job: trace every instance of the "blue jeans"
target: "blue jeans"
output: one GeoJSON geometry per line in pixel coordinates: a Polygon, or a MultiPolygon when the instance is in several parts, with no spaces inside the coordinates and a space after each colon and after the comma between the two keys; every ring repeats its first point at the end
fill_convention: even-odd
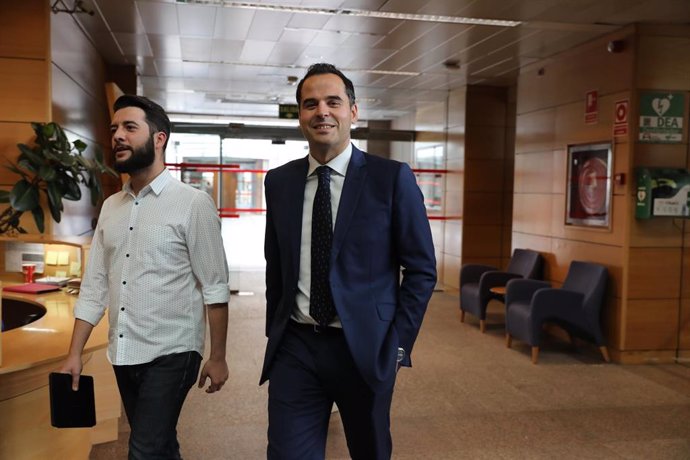
{"type": "Polygon", "coordinates": [[[129,442],[129,460],[181,459],[178,445],[176,427],[183,403],[190,388],[196,381],[202,357],[196,352],[192,351],[159,357],[148,363],[124,366],[113,366],[120,393],[131,430],[129,442]]]}

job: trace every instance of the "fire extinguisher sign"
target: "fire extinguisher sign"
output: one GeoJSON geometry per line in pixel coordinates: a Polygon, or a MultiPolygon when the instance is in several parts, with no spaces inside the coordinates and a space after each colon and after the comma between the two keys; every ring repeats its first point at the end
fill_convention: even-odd
{"type": "Polygon", "coordinates": [[[613,136],[624,136],[628,134],[628,123],[629,103],[629,99],[619,101],[615,102],[614,107],[614,113],[613,136]]]}

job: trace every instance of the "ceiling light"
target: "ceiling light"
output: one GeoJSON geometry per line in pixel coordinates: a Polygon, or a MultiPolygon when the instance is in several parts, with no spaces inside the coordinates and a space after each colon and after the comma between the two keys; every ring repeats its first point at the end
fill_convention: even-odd
{"type": "Polygon", "coordinates": [[[279,4],[215,0],[190,0],[185,3],[206,4],[216,5],[231,8],[238,8],[286,12],[291,13],[351,16],[401,20],[459,24],[507,27],[515,27],[521,25],[520,21],[503,20],[440,15],[418,14],[396,12],[354,9],[325,8],[279,4]]]}
{"type": "MultiPolygon", "coordinates": [[[[251,67],[273,68],[280,69],[290,68],[291,69],[297,69],[301,68],[306,70],[308,67],[291,65],[287,66],[282,65],[262,64],[245,62],[229,61],[213,61],[197,60],[183,59],[182,62],[186,63],[209,64],[218,64],[251,67]]],[[[421,75],[421,72],[387,70],[365,69],[357,69],[341,68],[340,70],[345,73],[351,72],[360,73],[365,73],[383,75],[408,76],[417,76],[421,75]]],[[[291,83],[291,79],[298,77],[288,76],[287,79],[289,84],[291,83]]]]}
{"type": "Polygon", "coordinates": [[[362,72],[367,73],[384,75],[403,76],[418,76],[422,74],[420,72],[402,71],[380,70],[370,69],[352,70],[351,68],[350,72],[362,72]]]}

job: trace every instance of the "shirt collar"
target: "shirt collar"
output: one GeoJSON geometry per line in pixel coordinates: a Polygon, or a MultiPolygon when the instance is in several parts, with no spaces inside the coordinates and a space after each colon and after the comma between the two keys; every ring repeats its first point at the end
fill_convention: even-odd
{"type": "MultiPolygon", "coordinates": [[[[344,177],[346,173],[352,154],[352,144],[348,143],[347,148],[327,163],[326,165],[338,174],[344,177]]],[[[309,165],[307,177],[311,176],[321,164],[309,154],[308,157],[309,165]]]]}
{"type": "MultiPolygon", "coordinates": [[[[172,176],[168,169],[166,168],[148,184],[140,191],[139,196],[143,196],[147,194],[151,191],[158,196],[169,182],[172,178],[172,176]]],[[[130,182],[131,180],[130,178],[123,187],[123,191],[133,195],[130,182]]]]}

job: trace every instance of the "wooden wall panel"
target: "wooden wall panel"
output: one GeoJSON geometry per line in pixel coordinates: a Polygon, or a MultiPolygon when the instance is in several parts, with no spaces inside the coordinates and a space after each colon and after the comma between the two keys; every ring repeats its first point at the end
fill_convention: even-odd
{"type": "Polygon", "coordinates": [[[468,87],[467,100],[467,112],[470,116],[466,118],[467,126],[485,126],[502,127],[506,125],[506,118],[508,109],[507,102],[508,95],[506,88],[491,86],[472,85],[468,87]]]}
{"type": "Polygon", "coordinates": [[[515,151],[516,155],[523,153],[550,151],[556,148],[555,133],[555,109],[547,109],[543,110],[521,114],[516,118],[515,151]]]}
{"type": "Polygon", "coordinates": [[[464,261],[465,257],[485,257],[500,259],[501,255],[501,226],[476,225],[474,226],[464,225],[463,230],[462,256],[464,261]]]}
{"type": "Polygon", "coordinates": [[[623,261],[625,257],[625,250],[621,247],[592,243],[587,241],[579,241],[553,238],[552,249],[553,258],[552,265],[550,272],[552,280],[562,282],[565,278],[571,261],[575,260],[586,261],[600,264],[605,266],[608,271],[608,292],[615,297],[622,297],[622,287],[624,282],[623,273],[623,261]]]}
{"type": "Polygon", "coordinates": [[[682,261],[681,276],[682,274],[681,283],[681,298],[686,300],[690,300],[690,247],[685,246],[682,250],[682,261]]]}
{"type": "Polygon", "coordinates": [[[543,151],[515,155],[514,178],[514,191],[517,194],[532,193],[551,193],[555,174],[553,161],[554,157],[553,153],[549,151],[543,151]]]}
{"type": "Polygon", "coordinates": [[[680,309],[679,339],[679,348],[685,350],[690,350],[690,299],[686,298],[681,300],[680,309]]]}
{"type": "Polygon", "coordinates": [[[623,345],[623,333],[622,326],[623,324],[622,299],[610,296],[606,298],[606,303],[602,310],[601,323],[602,331],[607,340],[607,347],[620,350],[623,345]]]}
{"type": "Polygon", "coordinates": [[[464,190],[478,192],[494,192],[498,189],[502,188],[504,169],[503,171],[504,160],[473,160],[465,159],[465,165],[464,190]]]}
{"type": "Polygon", "coordinates": [[[672,168],[687,168],[687,160],[688,144],[636,144],[633,161],[635,166],[657,167],[672,168]]]}
{"type": "MultiPolygon", "coordinates": [[[[632,218],[630,224],[630,236],[629,243],[632,248],[639,247],[678,247],[682,245],[683,234],[682,229],[678,226],[680,221],[678,219],[666,218],[638,219],[632,218]]],[[[630,197],[627,204],[632,212],[634,212],[635,202],[633,197],[630,197]]]]}
{"type": "Polygon", "coordinates": [[[552,153],[553,174],[551,178],[552,180],[552,187],[551,192],[555,194],[566,194],[567,170],[567,151],[565,147],[560,149],[555,149],[552,153]]]}
{"type": "MultiPolygon", "coordinates": [[[[52,118],[63,126],[71,140],[80,139],[90,145],[85,154],[89,158],[99,148],[109,160],[110,144],[107,128],[109,117],[105,88],[105,64],[91,42],[71,16],[67,15],[51,15],[52,59],[52,118]]],[[[59,235],[86,234],[92,230],[92,220],[97,217],[99,209],[91,205],[88,195],[84,193],[84,198],[78,202],[71,202],[66,204],[61,223],[53,226],[52,234],[59,235]]],[[[106,184],[106,193],[111,193],[115,191],[114,181],[110,180],[106,184]]]]}
{"type": "Polygon", "coordinates": [[[77,85],[70,75],[66,74],[54,65],[52,83],[54,89],[52,111],[54,120],[59,123],[76,137],[81,139],[90,145],[100,145],[102,149],[107,149],[104,153],[109,151],[109,138],[107,132],[109,121],[104,92],[102,98],[95,98],[83,90],[81,86],[77,85]]]}
{"type": "Polygon", "coordinates": [[[9,58],[0,58],[0,101],[0,121],[9,122],[17,122],[46,121],[50,120],[49,85],[49,67],[46,61],[9,58]]]}
{"type": "Polygon", "coordinates": [[[594,40],[561,54],[557,57],[527,67],[522,70],[518,87],[518,113],[522,114],[551,107],[557,107],[584,100],[586,92],[596,89],[601,96],[632,88],[633,80],[635,50],[634,52],[635,32],[634,27],[628,27],[622,30],[594,40]],[[623,39],[630,45],[621,53],[609,53],[606,48],[608,41],[614,39],[623,39]],[[543,75],[539,76],[535,70],[539,68],[543,68],[543,75]]]}
{"type": "Polygon", "coordinates": [[[513,198],[513,218],[512,227],[514,232],[526,233],[546,236],[550,236],[551,232],[552,212],[552,194],[516,194],[513,198]]]}
{"type": "MultiPolygon", "coordinates": [[[[32,128],[29,123],[7,122],[0,122],[0,157],[4,166],[5,161],[15,161],[19,153],[17,145],[19,143],[32,144],[34,136],[32,128]]],[[[0,185],[14,185],[18,179],[18,176],[3,167],[0,167],[0,185]]]]}
{"type": "Polygon", "coordinates": [[[599,94],[599,122],[591,124],[586,124],[584,118],[586,94],[584,92],[578,101],[557,107],[556,114],[555,127],[556,131],[555,136],[555,141],[560,147],[564,148],[569,145],[590,143],[594,140],[604,141],[608,140],[612,137],[611,122],[611,116],[612,108],[609,109],[601,103],[607,99],[612,107],[611,98],[603,95],[599,94]]]}
{"type": "Polygon", "coordinates": [[[44,0],[24,0],[20,2],[5,1],[0,3],[0,56],[32,59],[47,60],[49,56],[49,10],[44,0]]]}
{"type": "Polygon", "coordinates": [[[468,125],[467,129],[465,147],[465,155],[466,161],[472,160],[503,159],[505,155],[505,129],[499,127],[488,125],[468,125]]]}
{"type": "Polygon", "coordinates": [[[513,249],[518,248],[528,248],[539,252],[545,257],[547,253],[551,253],[552,239],[550,236],[545,236],[525,233],[513,230],[512,235],[512,240],[511,245],[513,249]]]}
{"type": "Polygon", "coordinates": [[[629,248],[629,276],[628,299],[679,299],[680,295],[681,260],[681,250],[677,248],[629,248]]]}
{"type": "Polygon", "coordinates": [[[686,59],[690,44],[690,37],[685,28],[685,36],[670,36],[662,31],[657,35],[647,35],[643,29],[638,41],[637,80],[637,86],[641,88],[661,88],[671,90],[687,90],[690,86],[690,60],[686,59]]]}
{"type": "Polygon", "coordinates": [[[465,193],[464,208],[465,209],[464,220],[465,225],[502,225],[504,216],[503,209],[503,201],[504,197],[502,193],[472,192],[469,191],[465,193]]]}
{"type": "Polygon", "coordinates": [[[678,336],[679,304],[677,300],[632,300],[627,301],[627,306],[625,311],[624,336],[623,350],[675,350],[678,346],[678,336]]]}

